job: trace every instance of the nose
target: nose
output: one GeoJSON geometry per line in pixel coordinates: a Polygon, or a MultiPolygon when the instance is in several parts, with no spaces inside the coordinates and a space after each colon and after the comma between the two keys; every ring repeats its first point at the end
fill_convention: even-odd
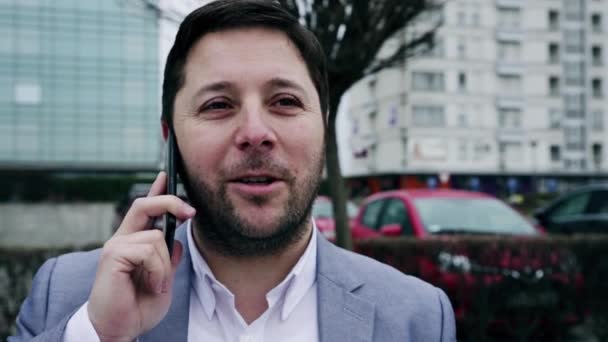
{"type": "Polygon", "coordinates": [[[241,118],[235,139],[235,143],[238,149],[242,151],[246,151],[254,149],[258,149],[264,151],[268,151],[273,149],[276,143],[276,136],[269,122],[269,114],[264,111],[263,107],[259,106],[250,106],[242,109],[241,118]]]}

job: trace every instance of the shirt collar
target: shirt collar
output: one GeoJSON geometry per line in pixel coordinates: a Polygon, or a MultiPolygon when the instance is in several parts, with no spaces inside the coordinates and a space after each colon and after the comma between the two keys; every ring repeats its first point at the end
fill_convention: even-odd
{"type": "MultiPolygon", "coordinates": [[[[316,279],[317,237],[317,228],[313,220],[313,228],[311,238],[305,251],[296,264],[282,282],[266,294],[269,310],[274,307],[277,303],[282,304],[281,311],[281,320],[286,320],[311,287],[315,284],[316,279]]],[[[216,309],[217,300],[216,295],[222,296],[234,303],[234,295],[220,282],[216,279],[204,258],[197,247],[192,234],[192,219],[187,222],[187,241],[195,276],[193,280],[192,286],[197,295],[205,313],[210,321],[216,309]]]]}

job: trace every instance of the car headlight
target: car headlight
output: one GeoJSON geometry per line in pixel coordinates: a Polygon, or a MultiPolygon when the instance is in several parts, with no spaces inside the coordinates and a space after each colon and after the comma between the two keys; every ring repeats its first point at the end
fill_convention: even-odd
{"type": "Polygon", "coordinates": [[[438,261],[440,268],[444,271],[455,271],[465,273],[471,272],[471,263],[469,258],[465,255],[453,254],[446,252],[441,252],[438,256],[438,261]]]}

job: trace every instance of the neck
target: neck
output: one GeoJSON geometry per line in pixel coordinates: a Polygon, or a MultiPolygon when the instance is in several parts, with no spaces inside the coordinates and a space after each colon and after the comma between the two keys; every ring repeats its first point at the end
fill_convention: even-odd
{"type": "Polygon", "coordinates": [[[265,256],[237,257],[219,253],[202,237],[197,228],[192,229],[197,248],[204,258],[216,279],[220,282],[234,294],[237,309],[247,323],[251,323],[265,312],[268,307],[266,297],[267,293],[283,281],[304,253],[312,235],[312,223],[307,223],[308,228],[303,237],[277,254],[265,256]]]}

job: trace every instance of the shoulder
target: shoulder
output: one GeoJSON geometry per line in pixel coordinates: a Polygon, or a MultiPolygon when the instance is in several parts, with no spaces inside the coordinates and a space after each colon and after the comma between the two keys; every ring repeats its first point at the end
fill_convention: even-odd
{"type": "Polygon", "coordinates": [[[423,301],[433,298],[437,301],[437,288],[426,282],[418,278],[403,273],[393,267],[366,256],[352,252],[337,247],[339,257],[344,259],[341,261],[350,266],[343,271],[353,272],[355,277],[361,280],[364,285],[361,289],[366,288],[365,292],[375,293],[381,297],[388,297],[393,301],[398,293],[400,299],[404,299],[411,303],[412,301],[417,302],[423,301]]]}
{"type": "Polygon", "coordinates": [[[68,253],[48,260],[39,270],[34,281],[33,287],[44,290],[47,302],[48,318],[56,317],[59,319],[64,317],[66,313],[70,312],[84,303],[88,297],[94,281],[100,250],[98,249],[92,251],[68,253]]]}
{"type": "Polygon", "coordinates": [[[331,252],[324,255],[335,260],[328,262],[333,265],[318,275],[339,282],[345,281],[356,286],[352,289],[352,294],[374,306],[376,314],[376,329],[392,336],[397,340],[402,339],[424,340],[433,341],[442,340],[442,335],[453,336],[454,326],[453,310],[448,298],[442,290],[418,278],[403,273],[392,267],[365,256],[341,249],[335,246],[330,246],[331,252]]]}

